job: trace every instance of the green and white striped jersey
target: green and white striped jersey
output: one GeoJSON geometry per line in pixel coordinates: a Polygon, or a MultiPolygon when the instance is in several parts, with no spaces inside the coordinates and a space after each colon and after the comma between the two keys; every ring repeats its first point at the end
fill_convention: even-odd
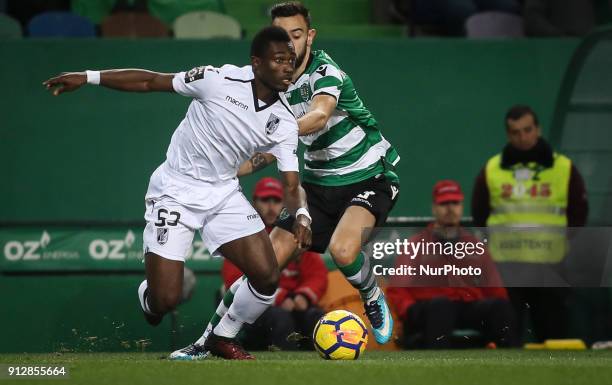
{"type": "Polygon", "coordinates": [[[288,90],[286,95],[292,110],[298,119],[309,111],[312,100],[317,94],[328,94],[337,98],[337,107],[324,128],[317,132],[300,138],[307,148],[304,154],[305,162],[302,180],[309,183],[327,186],[338,186],[356,183],[378,174],[384,173],[391,179],[397,181],[397,176],[392,170],[399,160],[399,154],[382,135],[377,126],[377,122],[358,96],[352,81],[323,50],[312,51],[310,62],[302,75],[288,90]]]}

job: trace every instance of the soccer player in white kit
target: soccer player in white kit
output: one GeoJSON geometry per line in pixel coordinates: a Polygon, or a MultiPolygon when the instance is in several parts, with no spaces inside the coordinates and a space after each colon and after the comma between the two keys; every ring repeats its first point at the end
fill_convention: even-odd
{"type": "Polygon", "coordinates": [[[146,196],[146,225],[143,236],[146,278],[140,285],[138,292],[142,309],[148,322],[154,325],[161,323],[163,315],[173,310],[181,298],[184,262],[197,229],[211,254],[222,254],[239,267],[248,278],[249,284],[235,294],[233,303],[208,340],[206,348],[214,354],[228,359],[253,359],[236,341],[235,337],[243,324],[254,322],[272,302],[279,278],[279,270],[270,240],[257,213],[242,193],[237,178],[238,167],[257,152],[271,153],[277,158],[287,206],[299,219],[293,229],[296,243],[309,247],[311,240],[310,221],[304,192],[300,185],[298,173],[297,145],[298,125],[283,94],[289,86],[295,67],[295,52],[288,34],[279,27],[266,27],[254,37],[251,47],[251,65],[243,67],[228,65],[217,68],[210,66],[197,67],[189,71],[170,74],[130,69],[82,72],[62,74],[43,83],[55,95],[75,90],[87,83],[125,91],[139,92],[166,91],[193,98],[186,115],[173,134],[167,153],[167,160],[152,174],[146,196]]]}

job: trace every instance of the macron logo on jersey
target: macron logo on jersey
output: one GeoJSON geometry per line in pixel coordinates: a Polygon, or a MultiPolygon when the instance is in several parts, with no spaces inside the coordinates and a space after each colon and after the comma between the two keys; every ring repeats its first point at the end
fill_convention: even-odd
{"type": "Polygon", "coordinates": [[[227,101],[230,103],[231,103],[244,110],[248,110],[248,105],[247,105],[232,97],[228,95],[227,95],[225,99],[227,101]]]}
{"type": "Polygon", "coordinates": [[[316,72],[320,74],[322,77],[326,76],[327,66],[328,65],[320,65],[316,70],[316,72]]]}

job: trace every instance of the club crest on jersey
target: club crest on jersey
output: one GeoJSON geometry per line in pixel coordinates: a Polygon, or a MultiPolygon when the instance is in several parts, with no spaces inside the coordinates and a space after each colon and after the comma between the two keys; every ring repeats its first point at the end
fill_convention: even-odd
{"type": "Polygon", "coordinates": [[[163,245],[167,242],[169,233],[169,229],[167,228],[157,228],[157,240],[158,244],[163,245]]]}
{"type": "Polygon", "coordinates": [[[277,129],[280,123],[280,118],[273,114],[271,114],[265,126],[266,134],[269,135],[273,134],[277,129]]]}
{"type": "Polygon", "coordinates": [[[312,95],[310,87],[308,82],[304,82],[299,88],[299,92],[302,99],[302,101],[309,101],[312,95]]]}

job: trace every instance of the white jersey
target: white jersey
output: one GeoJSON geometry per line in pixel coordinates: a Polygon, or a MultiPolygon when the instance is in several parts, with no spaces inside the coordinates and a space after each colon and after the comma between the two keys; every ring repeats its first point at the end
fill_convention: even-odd
{"type": "Polygon", "coordinates": [[[240,68],[232,65],[225,65],[220,68],[209,66],[195,68],[188,72],[181,72],[175,75],[173,82],[174,91],[182,95],[194,98],[185,117],[174,133],[167,154],[167,161],[171,168],[180,173],[201,180],[209,182],[226,181],[235,177],[239,166],[256,152],[265,152],[273,154],[278,160],[279,171],[298,171],[298,161],[296,156],[298,128],[296,120],[288,106],[285,96],[281,93],[278,99],[269,105],[262,105],[262,101],[256,100],[254,92],[254,75],[250,66],[240,68]]]}
{"type": "Polygon", "coordinates": [[[257,152],[271,153],[276,156],[279,171],[298,171],[297,147],[298,137],[298,124],[282,92],[276,100],[266,105],[255,97],[254,73],[250,66],[240,67],[225,65],[219,68],[208,66],[197,67],[187,72],[177,73],[173,80],[173,88],[179,94],[193,98],[185,117],[174,132],[168,149],[166,162],[155,173],[164,173],[165,179],[153,173],[146,199],[167,195],[171,196],[181,203],[202,209],[209,209],[234,190],[238,189],[237,172],[239,166],[257,152]],[[211,186],[205,193],[197,194],[203,186],[211,186]],[[184,188],[184,183],[193,188],[184,188]],[[174,178],[177,183],[171,183],[174,178]]]}

